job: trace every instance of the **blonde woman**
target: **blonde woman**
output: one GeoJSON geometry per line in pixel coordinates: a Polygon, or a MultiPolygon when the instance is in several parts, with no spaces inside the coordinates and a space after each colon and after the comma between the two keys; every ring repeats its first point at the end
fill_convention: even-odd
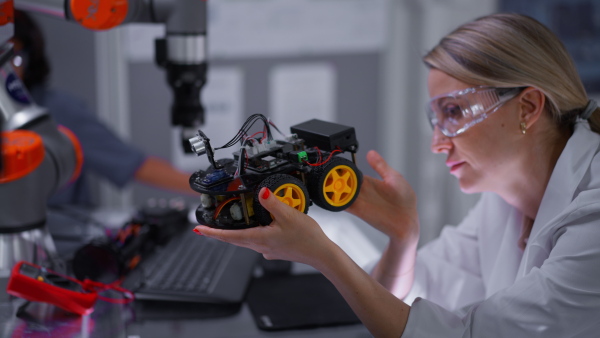
{"type": "Polygon", "coordinates": [[[572,61],[561,42],[545,27],[529,17],[513,14],[495,14],[467,23],[445,37],[423,59],[429,69],[427,114],[433,128],[432,151],[446,156],[446,164],[465,193],[482,192],[482,198],[457,227],[447,227],[437,239],[416,252],[419,229],[415,195],[407,182],[374,151],[368,153],[367,160],[382,178],[365,177],[360,195],[349,211],[389,236],[389,243],[371,276],[365,273],[338,247],[327,238],[311,218],[283,204],[267,190],[261,191],[261,204],[275,216],[272,225],[239,231],[227,231],[198,226],[195,232],[256,250],[269,259],[286,259],[312,265],[330,279],[375,337],[594,337],[600,332],[600,157],[600,113],[595,102],[588,99],[572,61]]]}

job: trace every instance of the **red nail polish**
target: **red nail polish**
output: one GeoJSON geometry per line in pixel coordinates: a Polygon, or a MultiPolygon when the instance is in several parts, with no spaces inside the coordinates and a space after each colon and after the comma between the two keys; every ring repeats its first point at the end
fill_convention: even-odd
{"type": "Polygon", "coordinates": [[[193,231],[199,235],[203,235],[202,234],[198,229],[194,228],[193,231]]]}
{"type": "Polygon", "coordinates": [[[267,199],[268,198],[270,194],[270,190],[267,188],[265,188],[265,189],[262,196],[263,199],[267,199]]]}

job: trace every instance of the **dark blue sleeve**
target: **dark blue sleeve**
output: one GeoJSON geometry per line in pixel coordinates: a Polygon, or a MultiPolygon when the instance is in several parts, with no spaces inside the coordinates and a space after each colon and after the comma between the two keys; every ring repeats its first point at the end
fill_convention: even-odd
{"type": "Polygon", "coordinates": [[[46,107],[56,123],[64,126],[73,131],[80,141],[84,155],[84,169],[94,173],[99,176],[107,179],[118,187],[122,187],[132,180],[137,170],[146,159],[146,155],[138,149],[122,140],[102,123],[90,110],[88,106],[80,99],[72,95],[51,89],[32,91],[34,98],[39,105],[46,107]]]}

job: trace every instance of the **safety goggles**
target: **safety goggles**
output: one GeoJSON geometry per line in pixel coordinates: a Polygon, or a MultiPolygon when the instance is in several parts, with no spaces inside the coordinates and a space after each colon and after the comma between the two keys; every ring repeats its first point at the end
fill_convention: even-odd
{"type": "Polygon", "coordinates": [[[527,87],[500,88],[479,86],[440,95],[435,97],[430,100],[426,108],[428,118],[432,127],[437,126],[444,135],[448,137],[453,137],[462,133],[474,125],[484,120],[491,114],[500,108],[504,103],[513,98],[527,87]]]}

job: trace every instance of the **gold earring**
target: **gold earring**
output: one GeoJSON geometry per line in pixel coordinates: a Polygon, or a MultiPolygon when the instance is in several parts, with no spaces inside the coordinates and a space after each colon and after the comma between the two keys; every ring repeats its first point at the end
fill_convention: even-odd
{"type": "Polygon", "coordinates": [[[527,128],[527,126],[525,122],[521,122],[520,124],[521,132],[522,134],[526,134],[527,128]]]}

